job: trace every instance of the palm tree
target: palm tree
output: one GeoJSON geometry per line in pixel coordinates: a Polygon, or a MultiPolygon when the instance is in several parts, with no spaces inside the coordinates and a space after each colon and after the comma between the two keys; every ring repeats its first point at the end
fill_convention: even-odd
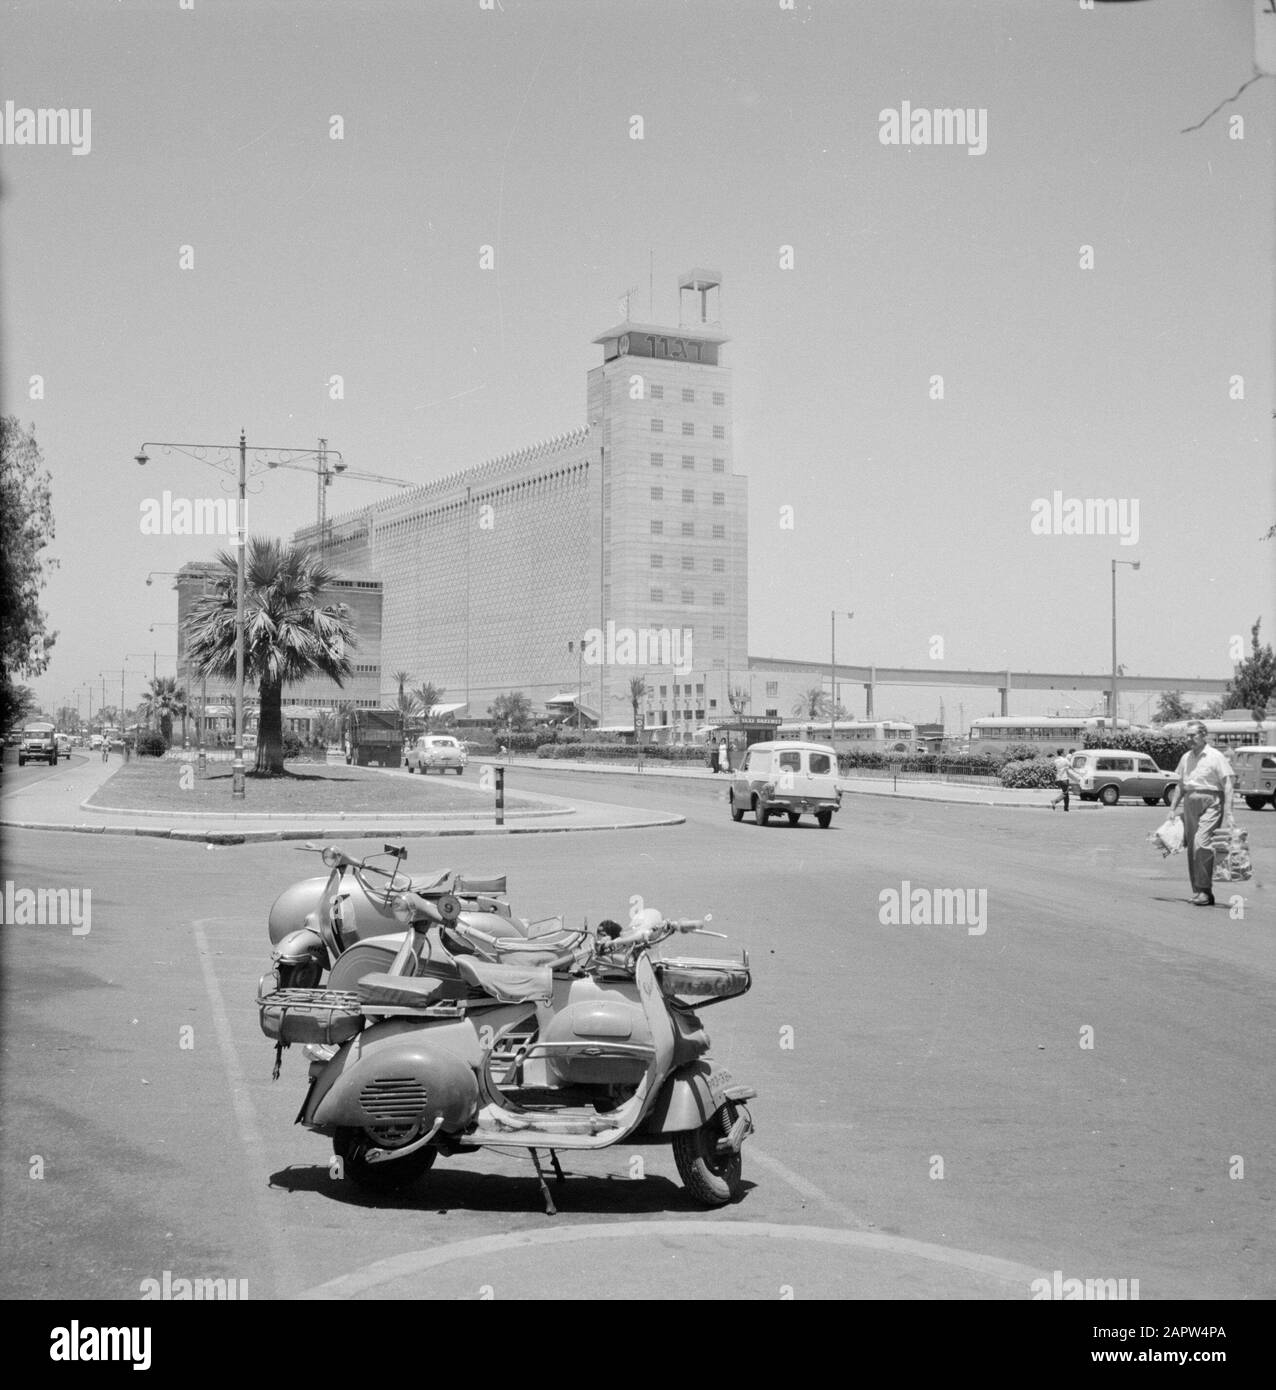
{"type": "Polygon", "coordinates": [[[804,691],[793,706],[793,714],[799,718],[813,720],[829,717],[830,698],[827,692],[816,685],[804,691]]]}
{"type": "Polygon", "coordinates": [[[428,728],[432,709],[443,702],[443,698],[446,693],[445,688],[437,686],[431,682],[425,682],[410,695],[412,711],[420,714],[428,728]]]}
{"type": "Polygon", "coordinates": [[[172,743],[173,717],[185,718],[187,711],[187,692],[179,686],[175,677],[153,677],[139,705],[139,715],[146,718],[148,722],[158,719],[161,733],[167,745],[172,743]]]}
{"type": "Polygon", "coordinates": [[[642,675],[630,677],[628,685],[629,696],[633,713],[633,726],[635,730],[635,742],[641,742],[641,733],[643,726],[639,717],[639,706],[641,702],[648,694],[650,689],[642,675]]]}
{"type": "Polygon", "coordinates": [[[406,739],[407,722],[413,710],[414,702],[411,696],[406,693],[406,686],[413,678],[411,673],[402,669],[395,672],[392,677],[397,687],[397,695],[395,706],[399,714],[401,740],[406,739]]]}
{"type": "MultiPolygon", "coordinates": [[[[245,578],[245,678],[257,681],[260,713],[254,773],[266,775],[283,774],[282,689],[319,672],[339,685],[354,670],[346,651],[356,643],[346,604],[321,604],[322,595],[335,576],[315,551],[300,545],[287,545],[276,539],[254,538],[248,542],[245,578]]],[[[184,631],[192,670],[196,674],[233,679],[235,671],[236,556],[224,550],[216,557],[222,571],[209,581],[207,593],[195,601],[184,631]]]]}

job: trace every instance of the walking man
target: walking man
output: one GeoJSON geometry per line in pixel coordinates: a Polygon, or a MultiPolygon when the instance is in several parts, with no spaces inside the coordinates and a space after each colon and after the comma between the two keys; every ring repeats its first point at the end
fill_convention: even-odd
{"type": "Polygon", "coordinates": [[[1062,748],[1058,748],[1054,764],[1056,786],[1058,790],[1055,798],[1050,805],[1051,811],[1062,801],[1066,814],[1069,810],[1070,782],[1068,773],[1069,761],[1062,748]]]}
{"type": "Polygon", "coordinates": [[[1176,768],[1177,785],[1170,810],[1173,817],[1182,816],[1184,823],[1184,846],[1187,856],[1194,906],[1212,906],[1215,901],[1212,889],[1214,870],[1213,834],[1223,825],[1230,827],[1234,824],[1232,807],[1234,784],[1233,772],[1225,756],[1208,744],[1208,731],[1201,721],[1193,721],[1189,727],[1193,743],[1176,768]]]}

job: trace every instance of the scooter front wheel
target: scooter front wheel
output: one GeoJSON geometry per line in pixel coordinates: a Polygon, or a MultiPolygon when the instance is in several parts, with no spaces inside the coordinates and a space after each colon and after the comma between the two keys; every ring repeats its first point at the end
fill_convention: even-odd
{"type": "Polygon", "coordinates": [[[373,1191],[393,1191],[408,1185],[422,1177],[433,1165],[437,1151],[433,1146],[426,1146],[401,1158],[373,1164],[368,1161],[367,1152],[373,1148],[391,1149],[408,1145],[420,1137],[424,1127],[420,1124],[414,1126],[390,1125],[373,1129],[342,1127],[334,1135],[334,1152],[341,1160],[345,1176],[362,1188],[373,1191]]]}
{"type": "Polygon", "coordinates": [[[675,1133],[672,1142],[674,1157],[680,1178],[694,1200],[709,1208],[725,1206],[738,1198],[742,1190],[742,1155],[738,1152],[718,1153],[717,1143],[729,1133],[737,1118],[738,1110],[729,1100],[706,1122],[697,1129],[675,1133]]]}

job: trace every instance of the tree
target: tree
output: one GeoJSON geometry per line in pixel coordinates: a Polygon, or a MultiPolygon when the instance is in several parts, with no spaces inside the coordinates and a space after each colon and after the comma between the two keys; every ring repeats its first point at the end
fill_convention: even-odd
{"type": "Polygon", "coordinates": [[[77,711],[74,707],[62,706],[56,711],[54,722],[59,731],[72,732],[78,729],[79,720],[77,711]]]}
{"type": "Polygon", "coordinates": [[[185,689],[179,686],[175,677],[166,676],[153,678],[139,706],[139,714],[150,722],[158,720],[161,734],[166,744],[172,744],[172,730],[174,717],[184,718],[187,712],[187,695],[185,689]]]}
{"type": "Polygon", "coordinates": [[[1251,655],[1236,666],[1233,677],[1223,697],[1223,709],[1248,709],[1256,720],[1261,720],[1268,704],[1276,694],[1276,656],[1270,643],[1261,647],[1259,641],[1261,616],[1251,628],[1251,655]]]}
{"type": "Polygon", "coordinates": [[[418,712],[426,722],[428,728],[432,710],[442,703],[446,692],[444,688],[436,686],[431,682],[425,682],[411,694],[412,707],[414,712],[418,712]]]}
{"type": "Polygon", "coordinates": [[[750,703],[751,697],[749,689],[742,685],[737,685],[730,688],[727,696],[728,704],[733,714],[739,716],[744,714],[750,703]]]}
{"type": "Polygon", "coordinates": [[[396,684],[397,692],[395,707],[399,711],[400,723],[400,737],[405,739],[408,720],[413,712],[415,703],[413,697],[406,692],[407,683],[413,679],[412,674],[404,670],[399,670],[394,673],[392,678],[396,684]]]}
{"type": "Polygon", "coordinates": [[[341,734],[341,726],[339,717],[334,712],[323,712],[312,722],[312,737],[315,741],[325,745],[339,743],[341,734]]]}
{"type": "Polygon", "coordinates": [[[1219,719],[1225,707],[1224,701],[1221,697],[1208,703],[1195,712],[1195,717],[1208,720],[1213,719],[1219,719]]]}
{"type": "Polygon", "coordinates": [[[831,702],[829,694],[816,685],[804,691],[793,706],[793,714],[799,718],[812,720],[829,718],[831,702]]]}
{"type": "Polygon", "coordinates": [[[40,705],[33,690],[25,685],[7,687],[5,699],[5,729],[27,721],[40,705]]]}
{"type": "Polygon", "coordinates": [[[488,713],[497,725],[503,725],[507,731],[522,730],[528,727],[531,721],[531,701],[522,691],[517,691],[501,695],[488,707],[488,713]]]}
{"type": "Polygon", "coordinates": [[[46,617],[38,599],[47,582],[47,572],[57,566],[57,560],[40,556],[55,536],[50,480],[32,431],[24,431],[15,416],[0,418],[0,720],[6,729],[25,716],[20,710],[14,677],[43,674],[58,633],[46,631],[46,617]]]}
{"type": "Polygon", "coordinates": [[[650,689],[644,677],[640,675],[629,678],[628,687],[629,696],[633,712],[633,726],[636,732],[636,737],[640,739],[644,723],[639,714],[639,706],[648,694],[650,689]]]}
{"type": "MultiPolygon", "coordinates": [[[[283,774],[282,690],[285,684],[296,684],[317,673],[341,685],[354,669],[346,651],[357,644],[346,604],[321,604],[322,594],[335,577],[316,552],[303,545],[287,545],[276,539],[254,538],[248,541],[245,580],[245,679],[257,682],[260,712],[254,773],[267,776],[283,774]]],[[[216,558],[222,570],[209,581],[206,592],[195,601],[184,629],[192,672],[232,680],[235,675],[236,555],[222,550],[216,558]]]]}
{"type": "Polygon", "coordinates": [[[1159,696],[1157,707],[1151,717],[1152,724],[1157,725],[1181,721],[1193,717],[1193,704],[1185,699],[1181,691],[1166,691],[1159,696]]]}

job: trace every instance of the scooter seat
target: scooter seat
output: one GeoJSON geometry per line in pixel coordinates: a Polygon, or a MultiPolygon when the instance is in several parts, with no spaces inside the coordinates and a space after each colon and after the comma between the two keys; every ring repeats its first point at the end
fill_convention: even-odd
{"type": "Polygon", "coordinates": [[[546,965],[531,966],[491,963],[472,956],[458,956],[456,962],[462,977],[491,997],[503,1003],[519,1003],[535,1001],[551,1002],[553,991],[553,978],[551,969],[546,965]]]}
{"type": "Polygon", "coordinates": [[[423,1007],[436,1002],[445,981],[438,978],[401,976],[377,973],[372,973],[362,977],[354,988],[363,1005],[410,1008],[423,1007]]]}
{"type": "Polygon", "coordinates": [[[465,876],[456,878],[455,889],[458,894],[470,895],[487,894],[504,894],[507,890],[507,882],[505,874],[493,877],[483,878],[465,876]]]}

